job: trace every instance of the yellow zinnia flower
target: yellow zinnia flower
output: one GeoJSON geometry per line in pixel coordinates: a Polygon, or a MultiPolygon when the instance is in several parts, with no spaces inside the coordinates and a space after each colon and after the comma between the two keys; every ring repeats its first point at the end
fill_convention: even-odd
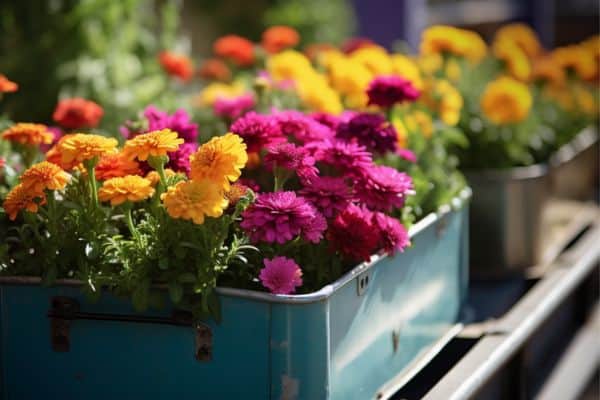
{"type": "Polygon", "coordinates": [[[33,213],[37,213],[39,206],[45,204],[45,197],[44,192],[39,191],[26,187],[21,183],[12,188],[12,189],[7,195],[3,203],[3,207],[8,215],[10,220],[15,220],[18,213],[22,210],[26,210],[33,213]]]}
{"type": "Polygon", "coordinates": [[[303,54],[294,50],[286,50],[272,56],[267,59],[267,69],[274,80],[278,81],[290,79],[296,80],[304,76],[315,72],[308,58],[303,54]]]}
{"type": "Polygon", "coordinates": [[[191,220],[197,224],[203,224],[206,216],[215,217],[219,217],[223,214],[223,210],[228,207],[228,201],[225,197],[221,186],[209,180],[192,180],[180,182],[175,185],[168,188],[167,192],[162,194],[161,197],[168,214],[173,218],[191,220]]]}
{"type": "Polygon", "coordinates": [[[246,150],[246,146],[240,136],[228,132],[226,135],[219,137],[214,137],[208,142],[199,147],[196,153],[191,156],[190,171],[190,178],[194,180],[200,180],[207,179],[222,187],[225,191],[229,189],[230,183],[235,181],[240,177],[241,172],[248,160],[248,156],[246,150]]]}
{"type": "Polygon", "coordinates": [[[385,49],[379,46],[365,46],[351,53],[350,58],[352,60],[360,63],[367,67],[373,74],[380,75],[387,75],[393,73],[393,64],[389,55],[385,49]]]}
{"type": "Polygon", "coordinates": [[[162,130],[154,131],[147,133],[138,135],[126,142],[123,149],[123,153],[126,157],[131,159],[136,158],[143,162],[151,156],[156,157],[166,156],[168,152],[176,151],[184,141],[183,139],[179,138],[177,133],[169,129],[164,129],[162,130]]]}
{"type": "Polygon", "coordinates": [[[59,142],[57,149],[61,157],[61,162],[67,164],[78,164],[84,161],[100,157],[105,154],[115,151],[118,143],[116,139],[98,135],[78,133],[69,136],[59,142]]]}
{"type": "Polygon", "coordinates": [[[433,132],[433,123],[430,115],[420,110],[415,111],[406,115],[405,120],[406,126],[409,130],[413,132],[417,132],[421,134],[428,139],[432,136],[433,132]]]}
{"type": "Polygon", "coordinates": [[[406,56],[402,54],[392,54],[391,59],[394,74],[396,74],[404,78],[409,80],[413,85],[416,89],[423,90],[423,82],[419,68],[415,61],[406,56]]]}
{"type": "Polygon", "coordinates": [[[231,84],[227,84],[218,82],[213,82],[205,87],[194,101],[196,105],[200,107],[211,106],[218,98],[229,99],[237,97],[244,94],[246,91],[245,86],[239,82],[235,82],[231,84]]]}
{"type": "Polygon", "coordinates": [[[596,60],[594,54],[585,47],[580,45],[571,45],[569,46],[561,47],[554,50],[551,54],[552,56],[561,67],[566,70],[573,70],[580,79],[587,80],[595,77],[597,68],[596,60]]]}
{"type": "Polygon", "coordinates": [[[477,63],[485,56],[487,47],[482,38],[475,32],[444,25],[435,25],[423,30],[420,48],[421,55],[440,54],[452,54],[460,57],[464,57],[473,63],[477,63]]]}
{"type": "Polygon", "coordinates": [[[130,176],[112,178],[105,181],[103,185],[98,192],[98,197],[101,202],[110,201],[112,206],[117,206],[127,201],[134,202],[142,201],[151,197],[155,191],[148,179],[135,175],[128,175],[130,176]]]}
{"type": "Polygon", "coordinates": [[[405,125],[402,120],[398,117],[393,117],[391,122],[396,131],[397,135],[396,141],[399,148],[406,148],[408,144],[408,131],[405,125]]]}
{"type": "Polygon", "coordinates": [[[429,80],[427,83],[423,92],[422,100],[432,111],[436,112],[441,120],[448,125],[453,126],[457,124],[460,118],[460,113],[463,106],[463,98],[459,91],[449,82],[446,80],[441,79],[437,80],[429,80]]]}
{"type": "Polygon", "coordinates": [[[531,72],[531,66],[526,54],[516,43],[509,40],[504,39],[495,41],[493,45],[493,52],[495,57],[503,61],[509,74],[514,78],[522,81],[526,81],[529,79],[531,72]]]}
{"type": "Polygon", "coordinates": [[[34,165],[29,168],[21,175],[20,180],[24,187],[35,192],[42,192],[47,189],[52,190],[60,190],[64,189],[71,176],[58,166],[47,161],[43,161],[34,165]]]}
{"type": "Polygon", "coordinates": [[[54,138],[53,134],[49,131],[45,125],[32,123],[18,123],[2,132],[1,137],[6,140],[19,143],[23,145],[34,146],[42,144],[50,144],[54,138]]]}
{"type": "Polygon", "coordinates": [[[496,32],[494,41],[510,41],[519,47],[525,54],[529,58],[533,58],[539,55],[542,51],[542,47],[534,30],[522,23],[512,23],[514,24],[509,24],[502,27],[496,32]]]}
{"type": "Polygon", "coordinates": [[[330,113],[335,115],[340,114],[343,110],[343,106],[339,94],[332,87],[327,84],[326,80],[319,76],[314,76],[307,79],[303,79],[299,84],[299,94],[301,99],[306,106],[312,110],[322,112],[330,113]]]}
{"type": "Polygon", "coordinates": [[[482,96],[481,102],[481,106],[484,113],[489,120],[496,124],[516,123],[525,119],[528,115],[532,105],[532,97],[528,87],[524,84],[510,77],[500,77],[487,85],[482,96]]]}

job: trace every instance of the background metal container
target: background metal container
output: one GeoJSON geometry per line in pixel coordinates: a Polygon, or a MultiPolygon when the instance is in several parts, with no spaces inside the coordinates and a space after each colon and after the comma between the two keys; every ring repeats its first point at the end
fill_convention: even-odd
{"type": "Polygon", "coordinates": [[[77,399],[137,398],[154,399],[189,397],[215,399],[362,399],[374,397],[383,385],[405,373],[419,358],[431,353],[454,326],[466,293],[468,259],[467,236],[469,190],[465,190],[452,204],[418,222],[410,231],[413,246],[394,257],[374,256],[370,263],[361,264],[342,278],[312,294],[286,296],[219,287],[223,321],[219,325],[211,321],[197,325],[153,323],[159,319],[168,320],[172,310],[141,314],[132,310],[129,303],[106,294],[94,305],[85,302],[76,282],[66,282],[51,288],[40,287],[38,279],[0,278],[0,305],[1,359],[0,392],[5,400],[46,398],[77,399]],[[50,304],[57,304],[57,296],[77,301],[82,310],[67,310],[66,314],[56,313],[50,304]]]}
{"type": "Polygon", "coordinates": [[[478,278],[499,278],[521,274],[525,269],[541,261],[544,231],[543,216],[551,191],[551,182],[548,166],[541,164],[531,166],[502,170],[464,171],[473,191],[470,218],[470,242],[471,276],[478,278]]]}
{"type": "Polygon", "coordinates": [[[552,174],[552,195],[560,198],[576,200],[587,200],[594,197],[594,190],[598,190],[599,186],[600,166],[600,143],[598,131],[595,127],[589,127],[577,135],[572,141],[561,148],[557,152],[551,159],[550,164],[553,169],[552,174]]]}

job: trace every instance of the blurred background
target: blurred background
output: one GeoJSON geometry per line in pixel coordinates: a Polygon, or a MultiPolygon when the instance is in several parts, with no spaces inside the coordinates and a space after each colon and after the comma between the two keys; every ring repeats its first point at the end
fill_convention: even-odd
{"type": "MultiPolygon", "coordinates": [[[[19,83],[21,90],[2,101],[0,113],[5,112],[17,120],[48,122],[59,97],[80,96],[98,101],[115,121],[103,121],[110,130],[143,106],[156,101],[172,82],[161,72],[155,56],[162,50],[167,49],[190,54],[197,65],[210,55],[212,41],[225,34],[234,33],[257,41],[265,27],[273,25],[290,25],[301,33],[303,43],[330,43],[338,45],[349,36],[368,37],[389,48],[416,49],[422,29],[431,24],[451,24],[474,29],[488,39],[501,23],[517,21],[526,22],[534,27],[547,47],[578,41],[598,32],[599,4],[598,0],[522,0],[518,1],[482,0],[257,0],[250,2],[243,0],[54,0],[43,1],[3,0],[0,4],[0,71],[19,83]]],[[[162,95],[161,102],[175,101],[162,95]]]]}

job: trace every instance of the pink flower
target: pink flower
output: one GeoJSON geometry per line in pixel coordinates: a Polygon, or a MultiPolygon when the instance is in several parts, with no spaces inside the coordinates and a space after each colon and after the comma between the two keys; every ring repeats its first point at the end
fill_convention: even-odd
{"type": "Polygon", "coordinates": [[[230,131],[242,137],[247,147],[247,152],[258,152],[264,147],[285,141],[285,139],[282,135],[276,120],[271,116],[267,116],[250,111],[240,118],[235,121],[230,127],[230,131]]]}
{"type": "Polygon", "coordinates": [[[308,202],[304,198],[296,196],[296,192],[290,191],[258,194],[256,201],[242,213],[242,221],[240,225],[250,237],[254,243],[261,242],[274,243],[276,242],[282,244],[299,236],[310,242],[317,243],[321,240],[323,232],[327,227],[326,222],[322,215],[308,202]]]}
{"type": "Polygon", "coordinates": [[[396,154],[401,158],[411,163],[415,163],[417,162],[417,158],[414,152],[408,149],[399,148],[396,150],[396,154]]]}
{"type": "Polygon", "coordinates": [[[144,115],[148,122],[148,132],[157,130],[168,129],[177,132],[179,137],[183,138],[187,142],[196,142],[198,134],[198,125],[191,121],[190,117],[184,109],[178,109],[171,115],[159,109],[153,105],[149,105],[144,111],[144,115]]]}
{"type": "Polygon", "coordinates": [[[358,113],[349,120],[338,125],[337,133],[337,137],[343,140],[356,142],[361,145],[366,147],[369,151],[376,152],[383,154],[387,152],[395,152],[397,148],[397,134],[395,129],[382,115],[366,113],[358,113]]]}
{"type": "Polygon", "coordinates": [[[373,165],[371,153],[366,150],[366,148],[355,143],[349,142],[345,142],[338,140],[333,140],[320,143],[312,143],[306,147],[313,151],[314,156],[317,161],[335,168],[342,173],[347,173],[353,175],[362,175],[364,171],[373,165]]]}
{"type": "Polygon", "coordinates": [[[410,243],[408,233],[402,224],[396,219],[379,212],[375,212],[373,216],[373,221],[379,229],[380,235],[379,247],[392,256],[397,251],[402,252],[410,243]]]}
{"type": "Polygon", "coordinates": [[[267,259],[262,260],[265,266],[260,272],[259,277],[264,287],[268,288],[273,294],[287,294],[294,293],[296,288],[302,285],[302,272],[300,268],[293,259],[280,256],[281,257],[275,257],[271,260],[267,259]]]}
{"type": "Polygon", "coordinates": [[[340,121],[339,117],[335,116],[335,115],[323,112],[316,112],[309,115],[312,119],[319,123],[328,127],[335,132],[340,121]]]}
{"type": "Polygon", "coordinates": [[[176,172],[183,172],[187,175],[190,171],[190,156],[198,149],[198,144],[194,143],[182,143],[176,151],[168,153],[169,161],[166,166],[176,172]]]}
{"type": "Polygon", "coordinates": [[[282,134],[286,136],[291,136],[303,143],[314,141],[320,141],[333,138],[335,135],[334,131],[326,125],[320,123],[298,111],[292,110],[283,111],[275,112],[272,114],[276,121],[282,134]]]}
{"type": "Polygon", "coordinates": [[[385,166],[373,166],[364,172],[367,172],[358,180],[356,191],[358,199],[370,208],[374,210],[390,211],[394,208],[398,208],[403,206],[405,198],[413,188],[412,179],[406,174],[398,171],[393,168],[385,166]]]}
{"type": "Polygon", "coordinates": [[[333,250],[339,251],[345,258],[354,261],[369,261],[371,256],[378,250],[378,246],[380,242],[380,232],[378,227],[373,220],[373,213],[364,207],[359,207],[353,204],[349,204],[344,210],[337,215],[327,232],[327,237],[333,250]]]}
{"type": "Polygon", "coordinates": [[[339,177],[324,177],[317,177],[298,192],[312,204],[327,218],[333,218],[349,204],[353,198],[353,191],[346,183],[344,179],[339,177]]]}
{"type": "Polygon", "coordinates": [[[310,156],[308,151],[302,147],[298,147],[291,143],[280,143],[268,148],[268,153],[264,158],[264,162],[267,167],[272,170],[275,166],[295,172],[302,182],[309,182],[318,175],[318,170],[315,166],[315,161],[314,157],[310,156]]]}
{"type": "Polygon", "coordinates": [[[254,107],[256,103],[253,94],[245,94],[232,99],[222,98],[217,98],[213,105],[214,113],[219,116],[231,119],[235,119],[241,116],[246,112],[254,107]]]}
{"type": "Polygon", "coordinates": [[[367,94],[369,98],[368,105],[376,105],[381,107],[388,108],[397,103],[402,103],[406,101],[414,101],[419,97],[420,93],[413,85],[410,81],[395,75],[391,75],[389,76],[379,76],[371,81],[367,90],[367,94]]]}

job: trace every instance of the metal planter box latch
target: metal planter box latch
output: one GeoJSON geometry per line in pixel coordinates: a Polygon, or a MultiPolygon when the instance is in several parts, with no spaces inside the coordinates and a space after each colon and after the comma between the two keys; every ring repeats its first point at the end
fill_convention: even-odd
{"type": "Polygon", "coordinates": [[[50,322],[51,345],[53,350],[57,352],[68,352],[70,349],[70,327],[72,322],[76,320],[117,321],[133,323],[144,323],[190,327],[194,326],[195,332],[195,338],[194,355],[197,360],[205,362],[212,360],[213,344],[213,337],[211,329],[208,325],[201,323],[197,323],[194,325],[191,313],[180,310],[173,310],[171,317],[160,317],[136,315],[93,313],[81,312],[79,302],[75,299],[69,297],[57,296],[51,299],[51,305],[48,315],[50,322]]]}
{"type": "Polygon", "coordinates": [[[356,279],[357,285],[357,292],[358,296],[361,296],[365,294],[368,288],[370,281],[370,269],[359,274],[356,279]]]}

